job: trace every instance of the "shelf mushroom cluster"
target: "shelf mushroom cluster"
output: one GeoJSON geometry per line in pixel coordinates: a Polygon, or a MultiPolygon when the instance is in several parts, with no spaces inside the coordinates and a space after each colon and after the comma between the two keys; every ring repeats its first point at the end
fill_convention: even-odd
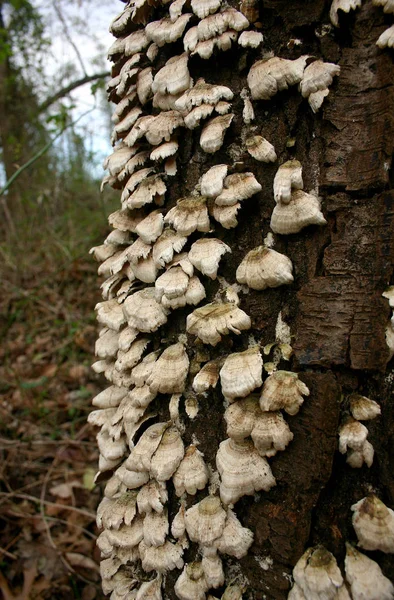
{"type": "MultiPolygon", "coordinates": [[[[192,77],[192,55],[205,59],[236,44],[250,52],[262,45],[263,35],[249,24],[250,9],[230,8],[221,0],[161,1],[159,20],[151,20],[158,3],[131,0],[110,28],[116,39],[108,53],[115,66],[107,90],[114,104],[112,141],[115,149],[104,163],[108,173],[102,183],[121,190],[121,207],[108,218],[113,230],[102,244],[91,250],[99,265],[103,300],[95,306],[101,330],[96,345],[95,372],[104,374],[110,385],[93,399],[94,409],[88,421],[101,428],[97,438],[100,453],[98,478],[108,478],[97,516],[103,588],[115,600],[127,598],[160,600],[166,571],[180,569],[174,589],[179,600],[211,600],[210,590],[226,586],[222,600],[241,600],[244,587],[226,577],[225,555],[238,559],[246,555],[253,541],[253,532],[242,525],[233,506],[245,495],[269,491],[276,483],[268,460],[287,447],[294,437],[283,414],[296,415],[310,391],[296,372],[277,370],[264,379],[260,347],[251,342],[244,351],[222,354],[220,345],[212,361],[208,352],[197,362],[185,335],[195,336],[196,346],[216,347],[226,335],[240,335],[251,328],[251,317],[241,307],[236,287],[224,287],[218,271],[232,248],[221,239],[225,230],[238,226],[237,216],[243,204],[263,189],[252,172],[241,172],[238,165],[215,164],[203,172],[197,185],[176,199],[169,184],[176,173],[181,130],[198,130],[200,150],[210,157],[220,150],[236,117],[232,111],[233,89],[192,77]],[[180,408],[183,402],[186,414],[191,420],[198,414],[198,396],[219,385],[226,404],[227,439],[220,443],[214,464],[208,465],[196,440],[185,446],[180,408]],[[171,329],[172,313],[186,307],[185,332],[175,336],[171,329]],[[172,486],[179,503],[177,514],[171,516],[167,502],[172,486]],[[219,292],[204,303],[210,281],[219,280],[219,292]],[[184,564],[184,551],[193,544],[194,561],[184,564]]],[[[256,62],[249,71],[247,88],[242,90],[244,124],[248,125],[254,118],[253,100],[267,99],[295,84],[316,113],[340,67],[304,56],[293,61],[277,58],[256,62]]],[[[275,207],[270,224],[273,232],[283,235],[298,232],[310,224],[325,225],[318,196],[303,191],[302,166],[293,159],[279,166],[274,182],[275,207]]],[[[238,283],[256,291],[291,284],[294,278],[292,261],[266,244],[250,250],[239,264],[235,277],[238,283]]],[[[249,133],[244,141],[247,152],[257,162],[276,162],[276,151],[266,139],[249,133]]]]}
{"type": "Polygon", "coordinates": [[[359,421],[368,421],[375,418],[382,412],[378,403],[364,396],[355,393],[350,395],[349,399],[350,411],[351,415],[347,415],[343,420],[338,432],[339,434],[339,451],[343,454],[347,454],[346,462],[353,468],[360,468],[364,463],[370,468],[373,462],[374,452],[372,444],[367,440],[368,428],[359,421]]]}
{"type": "Polygon", "coordinates": [[[357,550],[350,544],[346,542],[346,555],[344,563],[345,579],[343,576],[334,556],[322,546],[308,548],[296,564],[293,571],[294,584],[288,596],[288,600],[302,600],[330,598],[337,600],[392,600],[394,596],[394,586],[384,575],[377,563],[357,550]]]}

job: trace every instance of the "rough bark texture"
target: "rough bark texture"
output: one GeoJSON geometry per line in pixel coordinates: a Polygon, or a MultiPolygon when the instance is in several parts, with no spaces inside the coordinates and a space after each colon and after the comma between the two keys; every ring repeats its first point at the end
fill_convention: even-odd
{"type": "MultiPolygon", "coordinates": [[[[394,142],[394,72],[392,52],[378,50],[376,42],[388,18],[369,2],[351,15],[340,14],[341,29],[326,28],[330,3],[323,0],[306,1],[268,0],[259,4],[265,49],[272,49],[277,56],[294,59],[304,53],[341,65],[341,72],[317,117],[294,87],[268,101],[255,101],[256,129],[275,146],[279,162],[269,165],[256,162],[246,151],[241,141],[243,132],[241,91],[250,67],[264,51],[235,49],[215,55],[209,61],[191,58],[189,68],[194,80],[203,75],[208,82],[228,85],[234,92],[233,112],[237,115],[220,150],[212,156],[205,154],[198,145],[199,131],[182,136],[178,174],[168,187],[166,207],[191,191],[207,168],[218,163],[235,164],[242,171],[252,171],[264,190],[243,204],[237,228],[227,231],[217,226],[215,234],[232,247],[232,255],[222,260],[219,273],[229,282],[235,282],[235,270],[247,252],[260,244],[269,231],[269,221],[275,203],[271,186],[278,164],[295,157],[302,162],[305,190],[319,187],[327,227],[311,227],[291,236],[275,236],[275,249],[292,258],[296,280],[292,286],[241,295],[241,308],[252,317],[252,331],[237,337],[227,335],[216,349],[206,348],[211,358],[247,348],[250,333],[262,347],[275,340],[275,325],[280,310],[294,337],[291,369],[297,371],[312,393],[296,416],[287,418],[295,438],[288,448],[269,461],[278,484],[271,491],[240,499],[235,508],[242,523],[254,531],[255,539],[248,556],[238,561],[227,559],[228,580],[241,569],[249,582],[245,598],[282,600],[287,597],[292,568],[307,547],[320,543],[334,553],[339,563],[344,559],[344,541],[357,542],[351,523],[350,506],[372,489],[391,507],[394,502],[394,411],[390,398],[394,384],[384,332],[391,312],[382,294],[392,279],[394,258],[393,213],[394,192],[391,188],[391,158],[394,142]],[[380,402],[383,415],[368,424],[369,438],[376,451],[372,468],[351,469],[338,452],[338,423],[348,407],[347,396],[355,390],[380,402]]],[[[200,412],[183,436],[187,444],[195,434],[208,462],[214,467],[218,444],[226,437],[223,416],[223,399],[219,390],[200,400],[200,412]]],[[[169,340],[184,330],[186,310],[174,312],[171,323],[165,330],[169,340]]],[[[394,567],[388,555],[372,553],[388,577],[394,579],[394,567]]],[[[166,578],[166,597],[176,599],[172,586],[179,573],[175,571],[166,578]]],[[[198,348],[192,335],[187,349],[192,360],[198,348]]],[[[206,283],[208,300],[217,291],[217,282],[206,283]]],[[[196,549],[193,543],[184,556],[186,562],[195,559],[196,549]]],[[[158,67],[165,63],[167,47],[162,48],[158,67]]],[[[207,495],[202,491],[189,505],[207,495]]],[[[171,495],[170,508],[173,515],[176,510],[171,495]]],[[[289,363],[280,362],[280,368],[290,369],[289,363]]],[[[167,418],[162,407],[159,416],[167,418]]]]}

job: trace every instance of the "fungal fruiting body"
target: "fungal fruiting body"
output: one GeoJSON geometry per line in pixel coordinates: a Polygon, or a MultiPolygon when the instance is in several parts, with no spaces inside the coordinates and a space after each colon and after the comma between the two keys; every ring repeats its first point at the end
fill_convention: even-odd
{"type": "MultiPolygon", "coordinates": [[[[249,553],[255,534],[241,523],[237,509],[245,495],[251,503],[265,496],[275,520],[285,484],[277,454],[296,448],[297,415],[310,392],[303,375],[282,368],[292,355],[290,329],[283,326],[282,313],[290,316],[286,298],[304,286],[306,274],[292,238],[282,239],[265,232],[261,242],[262,220],[248,237],[231,231],[247,221],[251,212],[275,203],[270,222],[272,232],[280,236],[299,234],[297,244],[309,225],[325,225],[315,170],[305,165],[305,181],[312,181],[313,191],[305,191],[301,153],[289,128],[287,141],[273,131],[270,110],[282,110],[287,95],[307,99],[314,113],[318,111],[340,71],[340,66],[293,50],[303,41],[289,40],[287,58],[272,55],[264,48],[266,25],[255,0],[242,0],[238,10],[219,0],[134,1],[127,4],[110,28],[117,39],[108,53],[115,66],[107,90],[116,107],[112,117],[114,152],[104,161],[108,173],[103,182],[121,191],[121,207],[108,218],[113,230],[101,245],[91,249],[105,280],[102,286],[103,300],[96,307],[100,328],[94,370],[106,376],[110,386],[94,398],[89,422],[101,428],[97,436],[100,478],[108,477],[97,517],[103,588],[114,600],[162,598],[165,585],[181,600],[208,600],[223,586],[222,600],[240,600],[248,585],[236,562],[249,553]],[[238,80],[225,85],[207,63],[205,74],[200,64],[212,58],[220,66],[222,53],[231,48],[240,55],[238,80]],[[221,410],[228,438],[220,441],[220,426],[211,437],[210,409],[215,419],[221,410]],[[263,306],[276,306],[274,323],[268,314],[256,322],[255,299],[263,306]],[[268,347],[275,357],[263,364],[262,350],[268,347]],[[279,296],[273,289],[287,285],[288,295],[279,296]],[[273,248],[276,243],[287,247],[286,254],[273,248]],[[279,92],[277,107],[268,103],[279,92]],[[262,109],[268,121],[260,126],[262,109]],[[266,338],[275,329],[275,343],[266,338]],[[178,571],[166,579],[167,571],[178,571]]],[[[294,569],[294,586],[288,598],[347,600],[350,596],[334,556],[320,545],[305,552],[294,569]]],[[[342,420],[339,430],[339,449],[352,467],[371,466],[374,451],[367,437],[366,422],[380,415],[380,404],[354,393],[344,405],[353,415],[342,420]]],[[[354,527],[361,549],[394,552],[392,511],[373,496],[354,504],[354,527]]],[[[345,570],[354,600],[363,598],[362,555],[349,548],[345,570]]],[[[356,9],[362,0],[333,0],[330,16],[337,27],[340,13],[356,9]]],[[[392,587],[379,568],[369,563],[383,599],[393,597],[392,587]]],[[[387,13],[393,12],[391,0],[373,0],[387,13]]],[[[380,47],[392,45],[390,29],[377,42],[380,47]]],[[[293,120],[294,104],[286,112],[285,127],[293,120]]],[[[272,2],[273,13],[283,3],[272,2]]],[[[308,120],[316,119],[308,108],[308,120]]]]}
{"type": "Polygon", "coordinates": [[[386,506],[377,496],[372,494],[359,501],[351,507],[354,514],[352,519],[353,525],[357,535],[359,547],[366,550],[380,550],[386,553],[394,553],[394,511],[386,506]]]}

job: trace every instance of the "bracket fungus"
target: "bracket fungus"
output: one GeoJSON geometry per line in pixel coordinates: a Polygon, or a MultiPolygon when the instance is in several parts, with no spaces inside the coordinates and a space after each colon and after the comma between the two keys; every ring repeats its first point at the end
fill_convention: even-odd
{"type": "Polygon", "coordinates": [[[177,597],[181,600],[206,600],[206,592],[208,591],[209,587],[205,578],[204,571],[201,562],[196,561],[186,565],[175,583],[174,590],[177,597]]]}
{"type": "Polygon", "coordinates": [[[353,526],[357,535],[359,547],[368,550],[380,550],[386,553],[394,553],[394,511],[389,508],[373,493],[352,505],[351,509],[354,513],[352,519],[353,526]]]}
{"type": "Polygon", "coordinates": [[[239,45],[244,48],[250,47],[252,48],[256,48],[262,44],[264,40],[263,34],[259,32],[255,31],[243,31],[238,39],[239,45]]]}
{"type": "Polygon", "coordinates": [[[294,415],[298,413],[300,407],[304,401],[303,396],[309,396],[310,393],[308,388],[298,377],[297,373],[279,370],[268,377],[264,383],[260,399],[260,406],[263,411],[270,411],[283,410],[290,415],[294,415]]]}
{"type": "Polygon", "coordinates": [[[210,168],[201,178],[201,194],[206,197],[211,198],[215,198],[223,191],[224,181],[228,171],[228,166],[224,164],[219,164],[210,168]]]}
{"type": "Polygon", "coordinates": [[[234,114],[224,114],[209,120],[202,130],[200,138],[200,147],[207,153],[214,153],[222,147],[226,131],[229,127],[234,117],[234,114]]]}
{"type": "Polygon", "coordinates": [[[222,0],[191,0],[191,7],[194,13],[199,19],[203,19],[209,15],[214,13],[220,8],[222,0]]]}
{"type": "Polygon", "coordinates": [[[162,68],[156,73],[152,86],[153,93],[159,93],[163,94],[167,93],[173,95],[183,92],[191,86],[191,79],[188,67],[188,56],[185,52],[184,54],[170,58],[162,68]]]}
{"type": "Polygon", "coordinates": [[[176,205],[168,211],[165,217],[165,222],[170,223],[181,236],[188,236],[195,231],[208,232],[210,228],[209,218],[206,203],[206,198],[199,196],[190,196],[178,200],[176,205]]]}
{"type": "Polygon", "coordinates": [[[291,193],[290,200],[287,204],[282,201],[277,203],[272,212],[270,225],[273,232],[278,234],[287,235],[297,233],[309,225],[326,225],[327,221],[321,211],[320,203],[319,199],[315,195],[307,193],[301,190],[296,190],[291,193]]]}
{"type": "Polygon", "coordinates": [[[156,299],[156,293],[155,288],[146,288],[135,293],[127,298],[123,305],[124,314],[130,327],[142,332],[151,332],[155,331],[161,326],[167,322],[167,311],[156,299]]]}
{"type": "Polygon", "coordinates": [[[300,600],[323,600],[329,598],[339,600],[351,600],[338,565],[334,556],[322,546],[314,548],[310,548],[304,553],[295,566],[293,570],[294,586],[289,596],[293,600],[299,599],[300,600]]]}
{"type": "Polygon", "coordinates": [[[227,511],[225,525],[222,534],[213,543],[214,548],[218,550],[221,554],[225,554],[239,559],[245,556],[253,542],[254,537],[252,531],[247,528],[242,526],[234,511],[228,508],[227,511]]]}
{"type": "Polygon", "coordinates": [[[224,180],[223,190],[221,192],[215,199],[215,204],[219,206],[229,206],[234,205],[238,202],[249,198],[262,190],[262,186],[256,179],[252,173],[247,172],[245,173],[237,173],[227,176],[224,180]]]}
{"type": "Polygon", "coordinates": [[[184,456],[172,478],[177,496],[181,496],[186,492],[187,494],[194,495],[200,490],[204,489],[208,482],[209,476],[208,469],[201,452],[194,445],[190,445],[186,450],[184,456]]]}
{"type": "Polygon", "coordinates": [[[330,19],[332,23],[335,27],[339,27],[339,23],[338,12],[340,10],[347,13],[360,7],[362,3],[362,0],[333,0],[330,10],[330,19]]]}
{"type": "Polygon", "coordinates": [[[388,14],[390,13],[394,13],[394,0],[372,0],[372,4],[375,6],[379,6],[383,8],[384,13],[388,14]]]}
{"type": "Polygon", "coordinates": [[[260,60],[253,64],[247,76],[247,80],[251,93],[252,99],[257,100],[268,100],[280,91],[288,89],[288,87],[300,83],[307,63],[308,56],[302,56],[295,60],[291,60],[275,57],[265,60],[260,60]]]}
{"type": "Polygon", "coordinates": [[[379,37],[376,43],[378,47],[382,49],[386,47],[390,48],[394,48],[394,25],[392,25],[392,26],[385,30],[379,37]]]}
{"type": "Polygon", "coordinates": [[[220,366],[219,362],[215,360],[209,362],[204,365],[194,378],[192,386],[194,391],[198,394],[204,393],[208,391],[210,387],[215,388],[219,379],[219,370],[220,366]]]}
{"type": "MultiPolygon", "coordinates": [[[[232,507],[243,497],[270,490],[277,484],[267,459],[286,449],[294,437],[281,411],[295,416],[310,391],[296,373],[276,369],[292,355],[290,330],[279,314],[273,345],[267,344],[279,310],[289,318],[295,302],[280,305],[263,300],[269,312],[261,319],[254,309],[254,330],[251,317],[240,308],[239,290],[248,311],[256,308],[256,291],[291,284],[294,279],[291,259],[273,249],[274,240],[264,224],[264,245],[256,248],[253,241],[269,202],[271,167],[257,164],[286,160],[273,176],[274,206],[270,227],[276,235],[296,234],[309,225],[326,225],[317,193],[303,191],[302,163],[290,156],[304,157],[311,146],[305,177],[316,189],[318,165],[310,110],[308,127],[301,123],[300,94],[318,111],[341,67],[323,60],[319,40],[333,28],[325,23],[311,46],[316,14],[302,24],[304,9],[291,19],[281,21],[284,2],[240,1],[239,10],[219,0],[125,0],[125,9],[110,26],[117,39],[108,52],[114,65],[107,91],[116,105],[113,115],[112,152],[103,162],[108,172],[102,183],[121,190],[121,208],[108,217],[113,230],[103,244],[92,249],[103,277],[102,300],[96,307],[101,330],[96,345],[95,373],[104,373],[110,386],[94,398],[89,422],[101,428],[97,436],[100,479],[108,478],[97,514],[103,588],[115,600],[159,600],[172,594],[183,600],[211,600],[222,593],[222,600],[241,600],[243,595],[267,594],[274,581],[282,587],[272,589],[272,597],[285,594],[276,566],[259,588],[253,568],[246,562],[252,590],[246,591],[247,580],[238,561],[249,554],[255,534],[242,524],[232,507]],[[285,48],[292,60],[261,51],[264,35],[271,22],[284,23],[282,38],[269,41],[273,48],[285,48]],[[249,234],[239,231],[239,247],[243,257],[234,277],[234,264],[228,257],[237,241],[238,233],[225,231],[237,227],[240,217],[257,216],[249,234]],[[232,49],[232,64],[226,66],[227,82],[201,62],[215,55],[212,65],[220,65],[220,53],[232,49]],[[255,104],[293,86],[290,103],[255,104]],[[272,362],[264,365],[270,375],[263,381],[263,362],[260,347],[274,348],[272,362]],[[311,36],[301,40],[284,38],[290,32],[303,31],[308,24],[311,36]],[[223,410],[228,439],[221,441],[222,424],[216,418],[224,397],[223,410]],[[295,131],[302,132],[303,149],[294,146],[295,131]],[[317,55],[298,55],[301,42],[317,55]],[[259,193],[248,213],[242,202],[259,193]],[[206,444],[213,439],[218,445],[215,470],[215,450],[206,444]],[[278,152],[263,135],[265,131],[278,145],[278,152]],[[189,305],[197,305],[207,296],[206,305],[191,309],[189,305]],[[212,409],[212,427],[204,430],[212,409]],[[246,68],[247,85],[240,80],[246,68]],[[240,339],[222,339],[233,333],[240,339]],[[166,579],[166,571],[179,570],[166,579]],[[225,148],[226,132],[231,144],[225,148]]],[[[350,594],[332,554],[320,546],[307,550],[294,569],[295,584],[288,598],[315,600],[349,600],[350,594]]],[[[353,393],[344,403],[351,414],[339,429],[340,448],[353,468],[371,464],[374,451],[363,423],[380,415],[380,404],[353,393]]],[[[394,513],[374,496],[355,503],[353,521],[360,547],[394,553],[394,513]]],[[[375,563],[349,547],[345,567],[353,600],[394,600],[394,588],[375,563]],[[375,580],[371,583],[365,576],[367,570],[375,580]]],[[[330,17],[338,25],[338,13],[358,8],[362,0],[333,0],[330,17]]],[[[269,495],[271,508],[282,506],[283,462],[278,461],[278,491],[269,495]]],[[[394,0],[371,0],[386,13],[394,13],[394,0]]],[[[394,45],[391,27],[376,42],[381,47],[394,45]]],[[[331,36],[323,55],[336,56],[335,45],[343,40],[331,36]]],[[[312,269],[307,265],[300,270],[303,288],[312,269]]],[[[273,537],[263,541],[259,531],[255,542],[273,544],[273,537]]],[[[356,35],[350,53],[362,43],[356,35]]],[[[327,374],[312,372],[308,380],[327,374]]],[[[294,238],[280,241],[294,246],[294,238]]],[[[244,513],[251,502],[241,504],[244,513]]]]}
{"type": "Polygon", "coordinates": [[[216,346],[221,339],[221,335],[226,335],[231,332],[239,335],[241,331],[248,330],[251,326],[251,322],[250,317],[233,303],[211,303],[197,309],[187,316],[186,325],[186,329],[188,333],[195,335],[204,343],[216,346]]]}
{"type": "Polygon", "coordinates": [[[267,163],[276,161],[277,157],[274,146],[267,140],[263,137],[258,135],[253,136],[249,137],[245,140],[245,144],[248,152],[251,156],[257,160],[257,161],[267,163]]]}
{"type": "Polygon", "coordinates": [[[208,496],[198,503],[194,505],[185,512],[185,520],[186,530],[191,540],[197,542],[203,546],[211,546],[215,539],[220,537],[224,529],[227,516],[225,511],[222,506],[220,499],[216,496],[208,496]]]}
{"type": "Polygon", "coordinates": [[[211,238],[201,238],[192,245],[188,255],[190,261],[202,274],[206,275],[212,279],[216,279],[220,261],[222,256],[226,253],[231,253],[231,248],[219,239],[211,238]]]}
{"type": "Polygon", "coordinates": [[[352,415],[355,420],[362,421],[371,420],[375,418],[381,414],[381,409],[378,403],[366,397],[359,394],[354,393],[349,396],[350,406],[350,410],[352,415]]]}
{"type": "Polygon", "coordinates": [[[251,392],[262,385],[262,373],[263,361],[258,346],[254,346],[242,352],[231,354],[227,357],[220,371],[220,377],[222,392],[224,396],[229,402],[233,402],[237,398],[242,398],[246,396],[251,392]]]}
{"type": "Polygon", "coordinates": [[[146,382],[151,391],[170,394],[183,392],[189,369],[189,361],[185,347],[182,343],[177,343],[166,348],[160,356],[155,362],[146,382]]]}
{"type": "Polygon", "coordinates": [[[221,442],[216,457],[216,462],[219,473],[221,477],[220,490],[220,498],[225,505],[234,504],[244,495],[252,495],[257,491],[268,491],[277,484],[269,466],[265,458],[261,457],[251,441],[236,442],[230,438],[221,442]]]}
{"type": "Polygon", "coordinates": [[[279,203],[288,204],[291,200],[292,190],[303,190],[302,165],[298,160],[293,159],[284,163],[279,167],[274,179],[274,197],[276,202],[279,203]]]}
{"type": "Polygon", "coordinates": [[[370,558],[358,551],[348,543],[346,543],[346,551],[345,566],[346,578],[350,585],[350,589],[353,600],[394,600],[394,587],[390,580],[384,576],[378,564],[370,558]]]}
{"type": "Polygon", "coordinates": [[[236,274],[236,278],[239,283],[248,285],[249,288],[256,290],[263,290],[269,287],[273,288],[285,285],[291,284],[294,280],[292,272],[292,262],[288,257],[264,246],[259,246],[248,253],[237,268],[236,274]]]}

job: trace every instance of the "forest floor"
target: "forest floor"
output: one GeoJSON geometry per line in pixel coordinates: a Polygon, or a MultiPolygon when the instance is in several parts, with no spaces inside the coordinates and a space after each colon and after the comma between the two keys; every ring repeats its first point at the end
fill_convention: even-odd
{"type": "Polygon", "coordinates": [[[86,421],[92,398],[104,385],[91,369],[96,333],[94,305],[100,299],[95,264],[87,257],[72,261],[67,267],[43,269],[42,265],[32,266],[17,282],[2,275],[2,292],[0,300],[0,328],[2,340],[0,354],[0,591],[4,600],[74,599],[89,600],[103,598],[99,579],[98,554],[95,542],[98,533],[95,523],[95,511],[102,492],[93,482],[98,456],[95,440],[95,433],[86,421]]]}

